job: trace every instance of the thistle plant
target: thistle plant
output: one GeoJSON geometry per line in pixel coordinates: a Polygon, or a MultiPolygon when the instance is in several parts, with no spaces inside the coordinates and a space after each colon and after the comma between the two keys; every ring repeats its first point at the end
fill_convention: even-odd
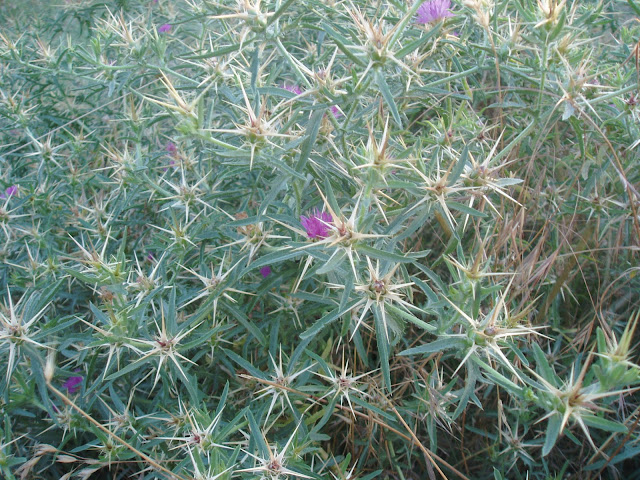
{"type": "Polygon", "coordinates": [[[246,0],[73,0],[60,5],[27,0],[0,4],[0,360],[7,369],[0,376],[0,473],[1,478],[280,479],[459,478],[463,479],[636,478],[639,467],[638,256],[640,233],[638,2],[523,0],[336,1],[246,0]]]}

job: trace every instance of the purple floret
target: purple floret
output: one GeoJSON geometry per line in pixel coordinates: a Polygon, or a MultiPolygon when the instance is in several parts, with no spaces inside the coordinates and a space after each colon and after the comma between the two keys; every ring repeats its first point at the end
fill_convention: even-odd
{"type": "Polygon", "coordinates": [[[81,376],[72,376],[67,379],[62,385],[63,388],[67,389],[68,392],[72,394],[76,393],[79,389],[80,385],[83,381],[83,377],[81,376]]]}
{"type": "Polygon", "coordinates": [[[272,272],[271,268],[268,266],[263,266],[259,271],[263,278],[267,278],[272,272]]]}
{"type": "Polygon", "coordinates": [[[303,216],[300,217],[302,225],[306,231],[307,235],[310,239],[321,238],[326,238],[329,234],[330,229],[329,225],[332,221],[331,215],[325,212],[319,212],[316,208],[309,217],[303,216]]]}
{"type": "Polygon", "coordinates": [[[425,2],[418,8],[416,21],[420,24],[425,24],[441,20],[445,18],[454,16],[454,14],[449,10],[451,6],[451,0],[431,0],[426,2],[425,2]]]}
{"type": "Polygon", "coordinates": [[[300,86],[296,85],[286,85],[286,84],[282,87],[286,90],[298,95],[302,94],[304,92],[300,86]]]}

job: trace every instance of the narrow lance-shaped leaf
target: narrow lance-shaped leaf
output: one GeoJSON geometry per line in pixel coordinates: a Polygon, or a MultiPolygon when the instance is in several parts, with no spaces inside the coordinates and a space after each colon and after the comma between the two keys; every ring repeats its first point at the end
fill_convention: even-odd
{"type": "Polygon", "coordinates": [[[402,123],[398,109],[396,103],[387,83],[384,73],[381,68],[376,69],[374,74],[376,79],[377,84],[384,99],[386,104],[387,104],[397,125],[402,129],[402,123]]]}
{"type": "Polygon", "coordinates": [[[379,356],[381,369],[383,374],[384,383],[388,393],[392,393],[392,388],[390,376],[390,345],[388,328],[387,324],[383,320],[383,313],[380,306],[374,305],[373,309],[376,332],[376,340],[378,347],[379,356]]]}
{"type": "Polygon", "coordinates": [[[550,453],[554,446],[560,433],[560,431],[562,424],[562,416],[559,412],[555,412],[548,418],[548,422],[544,445],[542,451],[542,457],[546,456],[550,453]]]}

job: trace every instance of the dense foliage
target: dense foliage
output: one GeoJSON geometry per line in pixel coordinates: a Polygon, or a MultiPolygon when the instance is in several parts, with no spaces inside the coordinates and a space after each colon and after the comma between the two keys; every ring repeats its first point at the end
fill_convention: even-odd
{"type": "Polygon", "coordinates": [[[403,0],[117,0],[0,2],[0,361],[4,367],[0,379],[0,471],[3,478],[323,479],[526,478],[640,478],[640,402],[635,330],[640,314],[640,192],[640,71],[640,5],[634,1],[483,0],[410,2],[403,0]]]}

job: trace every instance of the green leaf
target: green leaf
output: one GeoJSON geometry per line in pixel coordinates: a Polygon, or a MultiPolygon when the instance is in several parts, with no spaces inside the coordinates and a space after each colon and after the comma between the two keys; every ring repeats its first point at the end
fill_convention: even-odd
{"type": "Polygon", "coordinates": [[[415,262],[413,258],[404,256],[399,254],[385,251],[381,250],[366,245],[362,245],[358,244],[355,249],[359,253],[361,253],[373,258],[394,263],[408,263],[415,262]]]}
{"type": "Polygon", "coordinates": [[[429,301],[434,303],[438,301],[437,295],[435,293],[426,283],[416,277],[411,276],[410,279],[424,292],[427,297],[429,301]]]}
{"type": "Polygon", "coordinates": [[[42,336],[49,336],[49,338],[53,334],[63,330],[68,330],[71,326],[79,321],[78,317],[72,316],[74,317],[67,317],[57,318],[48,322],[39,334],[33,336],[34,339],[40,338],[42,336]]]}
{"type": "Polygon", "coordinates": [[[317,432],[330,420],[333,413],[336,405],[340,397],[338,394],[334,394],[332,398],[328,402],[319,412],[325,411],[324,412],[321,418],[314,426],[312,432],[317,432]]]}
{"type": "Polygon", "coordinates": [[[265,346],[267,342],[265,337],[261,330],[253,323],[255,322],[249,320],[244,313],[228,302],[227,304],[223,307],[232,314],[238,322],[242,324],[259,342],[263,346],[265,346]]]}
{"type": "Polygon", "coordinates": [[[264,266],[271,266],[278,263],[309,254],[305,249],[295,249],[292,248],[288,249],[282,249],[265,255],[257,259],[240,272],[240,278],[249,272],[254,271],[264,266]]]}
{"type": "Polygon", "coordinates": [[[341,310],[339,307],[326,314],[321,318],[314,323],[314,325],[301,334],[300,333],[300,338],[304,340],[311,338],[318,334],[321,330],[331,323],[336,320],[341,316],[348,312],[356,306],[361,301],[358,299],[349,303],[345,309],[341,310]]]}
{"type": "Polygon", "coordinates": [[[304,171],[309,157],[316,140],[324,113],[324,110],[320,109],[315,111],[314,111],[307,125],[306,130],[305,141],[301,148],[300,156],[296,166],[296,169],[299,173],[304,171]]]}
{"type": "MultiPolygon", "coordinates": [[[[260,215],[265,215],[269,207],[273,205],[277,195],[287,186],[288,178],[290,176],[284,174],[275,178],[271,183],[269,187],[268,193],[263,200],[259,209],[260,215]]],[[[298,173],[292,170],[296,175],[300,175],[298,173]]],[[[304,177],[301,178],[304,180],[304,177]]]]}
{"type": "MultiPolygon", "coordinates": [[[[28,344],[26,344],[21,346],[21,350],[25,356],[29,358],[31,377],[35,379],[36,383],[44,409],[51,415],[51,418],[55,418],[52,406],[54,405],[49,397],[49,391],[46,385],[46,380],[44,375],[45,361],[37,350],[28,344]]],[[[4,372],[2,372],[3,376],[6,375],[6,367],[4,372]]]]}
{"type": "Polygon", "coordinates": [[[107,376],[105,380],[109,382],[115,380],[124,375],[132,372],[141,368],[145,364],[149,362],[151,357],[146,357],[133,362],[128,364],[123,368],[107,376]]]}
{"type": "Polygon", "coordinates": [[[466,345],[467,339],[465,335],[458,335],[456,336],[447,336],[426,344],[425,344],[405,350],[399,353],[400,356],[417,355],[429,354],[446,350],[451,349],[464,347],[466,345]]]}
{"type": "Polygon", "coordinates": [[[239,355],[238,355],[230,350],[222,348],[223,352],[232,360],[248,372],[253,376],[260,379],[266,379],[263,373],[249,362],[239,355]]]}
{"type": "MultiPolygon", "coordinates": [[[[282,172],[287,174],[286,179],[291,178],[295,178],[302,181],[306,180],[305,176],[297,171],[279,158],[270,158],[269,161],[270,165],[276,168],[282,172]]],[[[262,213],[267,210],[261,208],[262,213]]],[[[267,205],[265,200],[262,205],[267,205]]],[[[272,196],[275,198],[275,195],[272,196]]]]}
{"type": "Polygon", "coordinates": [[[561,430],[562,422],[562,416],[559,412],[555,412],[554,414],[549,417],[544,445],[542,451],[542,457],[548,455],[553,448],[556,442],[561,430]]]}
{"type": "Polygon", "coordinates": [[[273,23],[282,15],[283,15],[288,8],[295,0],[285,0],[285,1],[267,21],[267,26],[271,25],[273,23]]]}
{"type": "Polygon", "coordinates": [[[488,217],[488,215],[473,208],[463,204],[453,201],[446,201],[446,205],[450,208],[461,212],[475,217],[486,218],[488,217]]]}
{"type": "Polygon", "coordinates": [[[185,386],[190,397],[190,401],[193,406],[198,405],[200,398],[198,394],[197,383],[197,379],[184,369],[178,369],[172,361],[170,364],[176,375],[180,378],[182,382],[185,386]]]}
{"type": "Polygon", "coordinates": [[[494,164],[500,160],[504,156],[508,154],[511,150],[513,148],[525,137],[529,134],[532,129],[536,126],[537,122],[535,119],[530,124],[519,133],[507,146],[493,157],[492,161],[494,164]]]}
{"type": "Polygon", "coordinates": [[[338,48],[349,58],[354,62],[360,66],[365,68],[366,64],[348,49],[346,45],[349,41],[347,39],[337,32],[326,22],[322,22],[321,27],[333,40],[338,48]]]}
{"type": "MultiPolygon", "coordinates": [[[[348,276],[345,281],[344,289],[342,294],[339,309],[344,310],[348,302],[354,289],[354,279],[350,276],[348,276]]],[[[347,315],[344,320],[341,333],[340,332],[341,337],[345,337],[347,335],[352,324],[351,317],[347,315]]]]}
{"type": "Polygon", "coordinates": [[[632,0],[627,0],[627,2],[629,5],[635,12],[639,17],[640,15],[640,6],[636,5],[636,2],[632,0]]]}
{"type": "Polygon", "coordinates": [[[330,181],[330,177],[328,175],[324,177],[324,194],[329,205],[337,215],[341,211],[334,193],[333,188],[330,181]]]}
{"type": "Polygon", "coordinates": [[[317,274],[325,274],[330,272],[334,270],[339,267],[342,263],[346,255],[346,251],[342,249],[336,251],[328,261],[317,270],[317,274]]]}
{"type": "Polygon", "coordinates": [[[520,395],[523,389],[507,378],[482,360],[478,356],[472,355],[470,359],[481,367],[486,375],[490,377],[495,383],[505,388],[516,395],[520,395]]]}
{"type": "Polygon", "coordinates": [[[440,291],[440,292],[444,292],[449,291],[447,287],[439,276],[438,274],[437,274],[427,267],[419,263],[413,264],[427,275],[432,282],[434,282],[440,291]]]}
{"type": "Polygon", "coordinates": [[[447,76],[439,80],[434,81],[424,86],[416,89],[423,92],[430,93],[429,90],[436,86],[448,83],[461,78],[467,77],[481,69],[478,65],[467,70],[454,75],[447,76]]]}
{"type": "Polygon", "coordinates": [[[548,382],[553,385],[557,387],[556,377],[555,373],[549,364],[546,356],[539,345],[534,342],[531,347],[533,351],[534,358],[536,363],[536,368],[541,376],[548,382]]]}
{"type": "Polygon", "coordinates": [[[514,185],[520,184],[524,181],[521,179],[504,177],[506,178],[501,178],[495,181],[495,184],[501,187],[509,186],[514,185]]]}
{"type": "Polygon", "coordinates": [[[408,321],[429,332],[434,332],[437,328],[419,319],[407,311],[389,304],[385,307],[388,312],[403,318],[408,321]]]}
{"type": "Polygon", "coordinates": [[[550,44],[555,40],[562,31],[564,26],[566,22],[566,10],[562,10],[559,16],[556,21],[556,24],[552,31],[550,32],[546,41],[550,44]]]}
{"type": "Polygon", "coordinates": [[[617,455],[613,457],[609,458],[605,458],[594,463],[584,466],[583,468],[585,471],[600,470],[607,465],[614,465],[628,459],[636,459],[640,457],[640,446],[630,446],[628,442],[622,452],[617,455]]]}
{"type": "Polygon", "coordinates": [[[387,423],[391,424],[396,423],[397,419],[395,416],[369,403],[364,399],[358,396],[354,396],[350,398],[354,405],[358,405],[362,407],[366,411],[370,411],[386,419],[387,423]]]}
{"type": "Polygon", "coordinates": [[[386,389],[390,395],[392,392],[392,388],[390,376],[390,348],[388,327],[383,320],[382,313],[377,305],[374,305],[373,309],[376,331],[376,338],[378,349],[381,368],[386,389]]]}
{"type": "Polygon", "coordinates": [[[590,414],[581,414],[580,417],[587,426],[593,427],[602,430],[613,432],[621,433],[625,433],[629,430],[624,424],[614,421],[608,420],[598,416],[590,414]]]}
{"type": "Polygon", "coordinates": [[[383,471],[384,470],[376,470],[376,471],[361,477],[357,477],[361,480],[372,480],[380,478],[380,476],[383,471]]]}
{"type": "Polygon", "coordinates": [[[476,383],[480,376],[477,365],[472,362],[468,362],[466,365],[467,376],[464,382],[464,388],[457,407],[452,416],[453,421],[458,418],[467,407],[469,400],[471,400],[481,408],[482,408],[475,394],[476,383]]]}
{"type": "Polygon", "coordinates": [[[378,68],[376,69],[374,74],[376,79],[377,84],[384,99],[388,106],[397,125],[402,129],[402,122],[399,114],[398,109],[392,94],[386,81],[386,79],[382,70],[378,68]]]}
{"type": "Polygon", "coordinates": [[[431,29],[419,38],[409,43],[395,53],[395,59],[401,59],[415,50],[419,48],[440,32],[443,22],[441,22],[431,29]]]}
{"type": "Polygon", "coordinates": [[[462,153],[455,166],[451,172],[448,178],[447,186],[453,186],[460,176],[464,171],[464,168],[467,162],[468,155],[469,149],[468,145],[465,145],[462,153]]]}
{"type": "MultiPolygon", "coordinates": [[[[242,45],[241,43],[226,46],[216,50],[210,51],[204,54],[184,57],[185,60],[202,60],[215,57],[226,55],[234,52],[241,49],[242,45]]],[[[252,40],[247,40],[246,44],[250,44],[252,40]]]]}
{"type": "Polygon", "coordinates": [[[195,339],[187,343],[185,343],[180,346],[180,350],[187,351],[198,346],[207,341],[214,335],[218,333],[218,329],[208,328],[204,333],[200,333],[195,339]]]}
{"type": "Polygon", "coordinates": [[[70,275],[84,283],[91,285],[96,285],[96,277],[87,275],[77,271],[71,268],[63,267],[62,270],[66,273],[70,275]]]}
{"type": "Polygon", "coordinates": [[[259,455],[262,458],[270,458],[271,452],[268,446],[265,441],[263,434],[254,417],[250,409],[247,409],[246,415],[249,422],[250,430],[251,434],[250,439],[251,443],[255,443],[258,449],[259,455]]]}

